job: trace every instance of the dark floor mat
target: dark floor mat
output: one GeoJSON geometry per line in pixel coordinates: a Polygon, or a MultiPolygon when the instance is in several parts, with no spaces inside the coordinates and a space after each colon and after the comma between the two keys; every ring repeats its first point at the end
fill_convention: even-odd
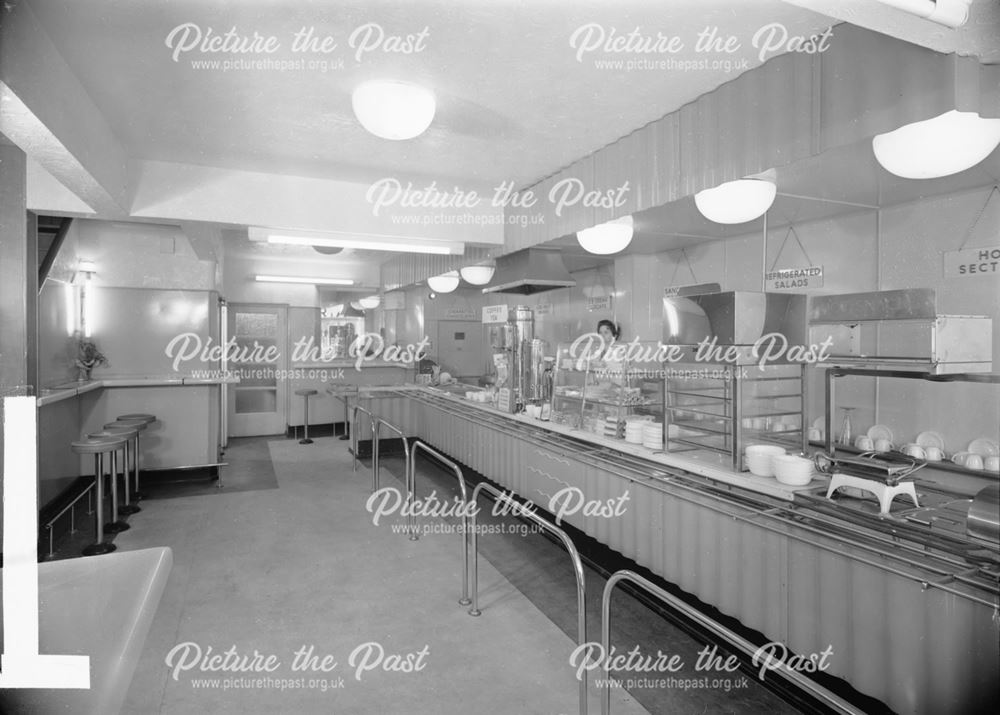
{"type": "Polygon", "coordinates": [[[185,475],[169,480],[147,478],[141,481],[141,489],[146,499],[161,499],[273,489],[279,488],[268,448],[268,440],[260,438],[231,438],[225,454],[226,466],[220,467],[220,478],[217,480],[207,474],[200,478],[197,474],[185,475]]]}

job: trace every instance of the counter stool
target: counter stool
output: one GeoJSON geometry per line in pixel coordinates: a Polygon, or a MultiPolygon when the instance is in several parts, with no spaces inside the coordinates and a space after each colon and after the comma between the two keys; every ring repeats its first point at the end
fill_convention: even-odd
{"type": "Polygon", "coordinates": [[[138,427],[129,425],[124,422],[116,422],[107,424],[98,436],[108,435],[125,437],[127,441],[124,450],[123,478],[124,488],[122,503],[118,508],[119,513],[129,515],[141,512],[141,507],[130,503],[129,471],[131,466],[130,456],[134,450],[134,440],[140,431],[138,427]]]}
{"type": "MultiPolygon", "coordinates": [[[[105,427],[119,426],[134,427],[140,432],[144,431],[149,425],[156,420],[155,416],[146,414],[136,414],[134,415],[122,415],[115,422],[105,425],[105,427]]],[[[139,469],[140,453],[139,434],[137,433],[134,438],[133,461],[134,468],[133,489],[133,495],[136,501],[141,500],[145,496],[140,492],[139,481],[139,469]]]]}
{"type": "Polygon", "coordinates": [[[309,437],[309,398],[319,393],[316,389],[300,389],[295,391],[295,394],[304,398],[304,438],[299,440],[299,444],[311,444],[314,442],[309,437]]]}
{"type": "MultiPolygon", "coordinates": [[[[120,440],[120,443],[111,454],[109,474],[111,489],[112,512],[110,521],[104,524],[104,530],[109,533],[119,533],[127,530],[131,527],[127,522],[119,520],[118,491],[118,451],[122,452],[122,460],[121,465],[123,474],[127,480],[127,451],[128,437],[103,430],[101,432],[88,434],[87,439],[93,441],[120,440]]],[[[104,476],[102,471],[101,479],[104,476]]]]}
{"type": "Polygon", "coordinates": [[[114,544],[104,542],[103,505],[103,478],[105,461],[110,457],[111,468],[113,473],[116,468],[116,454],[127,440],[123,437],[107,437],[107,438],[79,441],[71,443],[71,449],[75,454],[84,455],[94,455],[95,461],[96,516],[96,542],[84,548],[82,553],[89,556],[109,553],[117,549],[114,544]]]}

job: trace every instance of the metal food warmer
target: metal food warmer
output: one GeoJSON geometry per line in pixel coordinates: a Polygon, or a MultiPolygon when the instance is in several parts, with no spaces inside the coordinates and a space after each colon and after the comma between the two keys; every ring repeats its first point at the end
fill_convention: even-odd
{"type": "Polygon", "coordinates": [[[664,365],[663,395],[664,411],[664,444],[667,452],[707,450],[730,456],[734,470],[743,472],[745,445],[761,442],[780,445],[794,452],[804,452],[807,445],[805,425],[806,385],[805,364],[789,362],[787,349],[761,365],[754,351],[755,344],[764,349],[807,344],[807,296],[797,294],[734,291],[664,297],[664,343],[680,346],[684,358],[664,365]]]}

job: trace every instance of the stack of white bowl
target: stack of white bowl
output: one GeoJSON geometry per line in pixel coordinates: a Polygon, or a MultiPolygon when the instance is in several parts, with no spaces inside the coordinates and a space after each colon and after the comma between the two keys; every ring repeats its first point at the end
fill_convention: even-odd
{"type": "Polygon", "coordinates": [[[626,442],[634,444],[641,444],[643,440],[644,423],[640,421],[632,421],[630,420],[626,422],[625,437],[626,442]]]}
{"type": "Polygon", "coordinates": [[[745,463],[750,472],[758,476],[769,477],[775,476],[772,458],[777,455],[785,455],[787,451],[783,448],[775,445],[748,445],[745,450],[745,463]]]}
{"type": "Polygon", "coordinates": [[[802,486],[808,484],[812,479],[814,468],[812,460],[802,457],[791,455],[774,455],[771,460],[775,477],[779,483],[795,486],[802,486]]]}
{"type": "Polygon", "coordinates": [[[644,424],[642,434],[642,443],[644,447],[655,450],[661,450],[663,447],[662,424],[655,422],[648,422],[644,424]]]}

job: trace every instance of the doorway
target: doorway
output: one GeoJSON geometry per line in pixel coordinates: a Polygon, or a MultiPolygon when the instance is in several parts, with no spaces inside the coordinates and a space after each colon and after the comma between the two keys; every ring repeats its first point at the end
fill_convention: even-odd
{"type": "Polygon", "coordinates": [[[285,375],[287,334],[287,306],[259,304],[229,304],[227,330],[234,343],[236,359],[230,363],[229,369],[241,378],[229,391],[227,410],[230,437],[240,437],[282,434],[287,426],[287,380],[278,377],[285,375]],[[270,349],[271,355],[264,355],[270,349]]]}
{"type": "Polygon", "coordinates": [[[440,320],[438,325],[437,357],[442,370],[463,381],[476,380],[484,374],[485,362],[483,327],[482,322],[462,320],[440,320]]]}

